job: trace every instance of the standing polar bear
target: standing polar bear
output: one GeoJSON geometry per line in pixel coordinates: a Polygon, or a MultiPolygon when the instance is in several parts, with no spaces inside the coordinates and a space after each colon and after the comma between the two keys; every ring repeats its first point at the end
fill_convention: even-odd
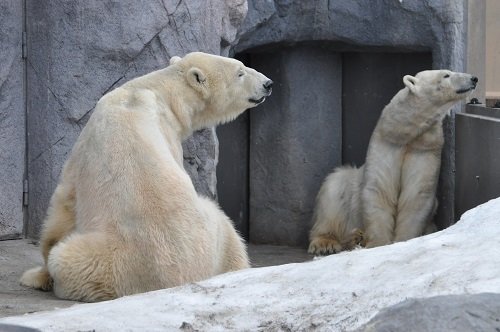
{"type": "Polygon", "coordinates": [[[247,109],[260,105],[271,93],[272,81],[262,74],[233,59],[196,52],[181,58],[173,56],[168,67],[135,79],[103,96],[75,145],[63,169],[59,183],[52,197],[41,235],[41,250],[46,265],[25,272],[21,279],[23,285],[46,290],[53,288],[56,295],[61,298],[85,301],[100,301],[135,293],[170,287],[204,279],[217,274],[247,268],[249,264],[245,246],[228,218],[213,201],[199,196],[183,166],[183,155],[181,142],[196,130],[231,120],[247,109]]]}
{"type": "Polygon", "coordinates": [[[318,194],[313,218],[314,224],[310,234],[309,252],[315,254],[328,254],[351,249],[360,243],[370,248],[413,238],[435,229],[432,219],[437,207],[436,192],[440,166],[443,141],[442,120],[452,106],[469,95],[476,86],[478,79],[468,74],[452,72],[447,70],[430,70],[418,73],[415,77],[408,75],[404,76],[403,81],[406,87],[398,92],[384,109],[371,137],[365,164],[359,169],[352,167],[340,167],[327,177],[318,194]]]}

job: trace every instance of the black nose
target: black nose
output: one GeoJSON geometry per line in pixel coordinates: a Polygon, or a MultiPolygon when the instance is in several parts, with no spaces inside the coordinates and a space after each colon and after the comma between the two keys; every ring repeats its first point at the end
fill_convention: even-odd
{"type": "Polygon", "coordinates": [[[263,85],[266,90],[270,90],[271,89],[273,85],[273,81],[272,80],[268,80],[267,82],[263,84],[263,85]]]}
{"type": "Polygon", "coordinates": [[[478,81],[478,78],[474,76],[470,79],[475,83],[479,82],[478,81]]]}

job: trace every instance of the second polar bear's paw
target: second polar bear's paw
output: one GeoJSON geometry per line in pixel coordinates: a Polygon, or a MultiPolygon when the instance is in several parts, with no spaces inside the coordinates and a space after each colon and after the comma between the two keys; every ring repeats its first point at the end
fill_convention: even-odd
{"type": "Polygon", "coordinates": [[[350,242],[344,247],[348,250],[351,250],[361,246],[362,247],[366,246],[366,240],[365,236],[364,231],[358,228],[356,228],[352,230],[351,234],[351,238],[350,242]]]}
{"type": "Polygon", "coordinates": [[[334,254],[342,251],[342,246],[336,238],[332,235],[319,235],[321,236],[314,237],[311,241],[308,251],[310,254],[321,255],[325,255],[334,254]]]}

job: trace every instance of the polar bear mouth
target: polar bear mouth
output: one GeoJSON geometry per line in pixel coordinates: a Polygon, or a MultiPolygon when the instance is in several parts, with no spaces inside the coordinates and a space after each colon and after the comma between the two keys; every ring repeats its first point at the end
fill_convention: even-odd
{"type": "Polygon", "coordinates": [[[468,88],[464,88],[456,91],[457,94],[462,94],[470,91],[474,89],[474,87],[470,87],[468,88]]]}
{"type": "Polygon", "coordinates": [[[255,99],[251,98],[250,97],[249,102],[256,104],[260,104],[261,103],[265,100],[266,96],[264,96],[258,99],[255,99]]]}

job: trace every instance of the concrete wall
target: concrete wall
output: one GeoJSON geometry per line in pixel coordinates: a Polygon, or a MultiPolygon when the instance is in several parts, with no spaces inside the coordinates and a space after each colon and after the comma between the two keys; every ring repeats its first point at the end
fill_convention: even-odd
{"type": "MultiPolygon", "coordinates": [[[[282,57],[282,50],[288,47],[318,47],[326,49],[332,54],[351,52],[407,52],[432,53],[432,68],[446,68],[457,71],[465,71],[468,18],[467,11],[467,1],[427,0],[423,1],[417,0],[393,1],[389,0],[359,1],[267,1],[249,0],[248,14],[238,34],[239,41],[233,49],[233,53],[243,53],[276,52],[276,57],[282,57]]],[[[285,166],[281,163],[278,150],[274,150],[265,158],[275,158],[276,163],[269,161],[260,165],[250,160],[250,196],[252,196],[252,172],[256,172],[255,167],[264,169],[254,178],[267,179],[258,181],[269,189],[275,186],[282,189],[266,196],[272,203],[263,199],[250,200],[250,241],[303,245],[310,225],[310,203],[304,204],[305,199],[311,201],[311,195],[315,196],[312,183],[305,183],[299,173],[305,171],[300,158],[292,159],[293,152],[289,146],[302,139],[301,130],[291,134],[292,127],[285,127],[286,135],[281,144],[285,154],[291,152],[289,163],[285,166]]],[[[460,111],[458,106],[445,123],[446,144],[444,150],[438,197],[440,204],[437,219],[442,228],[455,222],[454,209],[454,113],[460,111]]],[[[274,125],[294,119],[295,113],[287,120],[284,116],[294,104],[286,104],[294,99],[285,98],[279,118],[270,118],[274,125]]],[[[285,74],[276,72],[285,63],[274,63],[266,74],[277,81],[285,74]]],[[[290,65],[291,74],[307,83],[301,83],[302,89],[307,89],[312,83],[308,80],[306,71],[301,71],[298,76],[290,65]]],[[[265,144],[273,141],[277,135],[268,130],[266,135],[262,136],[260,149],[266,150],[265,144]]],[[[332,67],[322,72],[321,78],[343,71],[339,61],[336,68],[332,67]]],[[[315,136],[323,127],[310,126],[308,136],[315,136]]],[[[274,90],[276,99],[289,92],[281,92],[278,84],[274,90]]],[[[339,141],[329,141],[332,149],[343,144],[338,137],[339,141]]],[[[263,110],[274,107],[270,99],[262,106],[263,110]]],[[[317,95],[321,98],[329,98],[337,92],[317,95]]],[[[283,89],[288,89],[289,78],[285,78],[283,89]]],[[[342,113],[340,109],[331,108],[332,112],[342,113]]],[[[311,144],[308,151],[314,151],[315,144],[311,144]]],[[[299,93],[297,88],[293,93],[299,93]]]]}
{"type": "Polygon", "coordinates": [[[347,52],[343,54],[342,71],[342,164],[351,164],[359,167],[365,163],[367,148],[373,131],[383,109],[397,92],[403,88],[402,77],[407,74],[413,74],[432,67],[432,55],[428,53],[347,52]]]}
{"type": "Polygon", "coordinates": [[[499,33],[500,29],[500,1],[496,0],[486,0],[486,70],[486,97],[488,98],[500,100],[500,37],[499,33]]]}
{"type": "Polygon", "coordinates": [[[5,0],[0,2],[0,239],[15,238],[21,236],[23,229],[23,181],[25,169],[24,165],[25,151],[25,134],[24,76],[22,50],[23,12],[22,1],[16,0],[5,0]]]}
{"type": "Polygon", "coordinates": [[[260,108],[250,112],[249,196],[249,226],[250,240],[254,243],[267,243],[304,246],[308,241],[309,221],[313,207],[314,200],[325,174],[341,161],[341,140],[342,130],[341,107],[341,88],[342,68],[340,55],[320,48],[306,47],[284,48],[272,53],[254,53],[251,58],[252,65],[276,81],[273,94],[260,108]]]}
{"type": "Polygon", "coordinates": [[[486,72],[485,61],[486,57],[485,53],[486,37],[485,31],[486,25],[486,0],[469,0],[467,3],[467,46],[466,71],[473,74],[479,78],[479,83],[474,91],[473,96],[483,103],[485,102],[486,80],[486,72]]]}

